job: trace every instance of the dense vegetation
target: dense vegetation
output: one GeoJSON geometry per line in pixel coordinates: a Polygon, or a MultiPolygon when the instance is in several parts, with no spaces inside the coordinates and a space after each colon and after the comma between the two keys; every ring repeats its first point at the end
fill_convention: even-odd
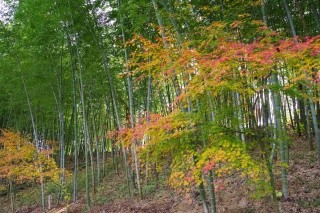
{"type": "Polygon", "coordinates": [[[0,176],[2,185],[9,185],[13,212],[15,187],[22,184],[38,183],[41,189],[42,209],[46,209],[45,197],[54,193],[47,188],[53,181],[58,187],[58,200],[78,200],[79,174],[84,172],[87,209],[91,209],[91,197],[107,173],[106,161],[110,160],[116,173],[124,172],[127,194],[144,197],[144,187],[162,175],[168,176],[168,184],[179,192],[199,192],[204,212],[216,212],[215,193],[223,188],[220,179],[236,175],[243,178],[252,190],[252,196],[277,201],[279,197],[288,201],[290,184],[287,180],[291,141],[289,135],[305,135],[311,150],[315,148],[320,156],[320,136],[319,132],[320,110],[319,93],[320,69],[320,2],[312,0],[221,0],[213,1],[203,0],[183,1],[163,0],[141,1],[121,0],[52,0],[14,1],[6,0],[7,9],[1,14],[0,31],[0,126],[2,130],[0,142],[0,176]],[[275,175],[279,171],[281,175],[281,190],[276,188],[275,175]],[[68,191],[64,184],[73,180],[73,188],[68,191]]]}

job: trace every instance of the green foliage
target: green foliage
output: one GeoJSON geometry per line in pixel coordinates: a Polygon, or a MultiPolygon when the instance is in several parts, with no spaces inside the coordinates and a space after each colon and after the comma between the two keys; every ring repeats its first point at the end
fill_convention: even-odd
{"type": "Polygon", "coordinates": [[[40,199],[34,199],[41,197],[41,189],[38,187],[30,187],[27,192],[23,190],[22,191],[18,191],[16,195],[16,204],[17,208],[19,208],[27,206],[40,205],[41,202],[40,199]]]}
{"type": "Polygon", "coordinates": [[[68,191],[67,187],[64,185],[62,185],[61,190],[62,198],[68,202],[71,198],[71,194],[70,191],[68,191]]]}
{"type": "Polygon", "coordinates": [[[3,194],[7,194],[7,189],[6,185],[2,184],[0,184],[0,196],[5,195],[3,194]]]}
{"type": "Polygon", "coordinates": [[[320,206],[320,199],[318,198],[310,200],[308,199],[301,198],[298,202],[300,206],[307,209],[310,208],[315,208],[320,206]]]}
{"type": "Polygon", "coordinates": [[[148,184],[143,185],[142,190],[143,190],[143,194],[146,196],[147,196],[155,192],[156,192],[157,188],[157,184],[153,182],[149,182],[148,184]]]}

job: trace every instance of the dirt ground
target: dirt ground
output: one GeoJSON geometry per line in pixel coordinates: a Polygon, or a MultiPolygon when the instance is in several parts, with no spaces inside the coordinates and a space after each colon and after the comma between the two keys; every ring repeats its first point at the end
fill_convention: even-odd
{"type": "MultiPolygon", "coordinates": [[[[292,213],[296,212],[307,213],[320,213],[320,162],[315,151],[310,151],[306,138],[300,137],[293,140],[290,150],[290,162],[288,176],[289,193],[290,197],[287,201],[281,200],[275,206],[268,201],[258,201],[250,198],[248,190],[243,180],[236,177],[232,177],[225,181],[228,186],[217,194],[217,212],[234,213],[249,212],[266,213],[275,212],[292,213]]],[[[94,207],[90,212],[95,213],[101,212],[110,213],[199,213],[203,212],[201,204],[198,199],[190,198],[190,196],[178,196],[168,192],[164,192],[157,198],[141,200],[131,199],[124,199],[116,200],[108,204],[94,207]]],[[[276,186],[278,191],[281,191],[281,182],[279,173],[276,178],[276,186]]],[[[74,212],[79,212],[76,208],[74,212]]]]}
{"type": "MultiPolygon", "coordinates": [[[[244,181],[235,176],[225,180],[226,185],[225,189],[217,193],[217,212],[234,213],[247,213],[251,212],[264,213],[276,212],[287,213],[293,213],[297,212],[306,213],[320,213],[320,162],[315,151],[310,151],[305,138],[299,136],[292,144],[290,150],[290,162],[288,174],[289,196],[290,197],[287,201],[281,200],[275,205],[271,205],[270,201],[257,201],[249,197],[250,192],[244,181]]],[[[199,213],[203,212],[201,203],[199,201],[199,197],[191,196],[190,194],[182,195],[178,195],[169,189],[163,189],[143,199],[123,197],[119,197],[119,189],[123,183],[122,178],[117,176],[105,180],[97,193],[97,197],[109,199],[103,200],[94,200],[90,211],[85,210],[85,199],[81,199],[75,204],[70,205],[67,209],[65,206],[57,207],[49,211],[49,213],[64,213],[62,212],[75,213],[87,212],[94,213],[199,213]]],[[[19,213],[35,213],[42,212],[40,207],[20,209],[19,213]]],[[[276,173],[276,186],[278,191],[281,191],[281,186],[280,175],[276,173]]]]}

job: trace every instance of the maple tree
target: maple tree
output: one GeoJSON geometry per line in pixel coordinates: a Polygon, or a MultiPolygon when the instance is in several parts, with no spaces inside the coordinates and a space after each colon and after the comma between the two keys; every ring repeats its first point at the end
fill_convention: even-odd
{"type": "MultiPolygon", "coordinates": [[[[41,147],[40,150],[36,148],[34,144],[32,144],[29,138],[21,134],[21,133],[8,130],[1,130],[0,145],[1,146],[0,153],[0,177],[5,180],[10,184],[11,189],[10,189],[13,194],[13,188],[15,184],[20,184],[33,181],[33,182],[42,183],[49,181],[58,181],[59,179],[60,170],[51,156],[52,153],[49,147],[41,147]]],[[[15,202],[12,199],[11,202],[15,202]]]]}
{"type": "MultiPolygon", "coordinates": [[[[241,141],[245,142],[245,136],[250,130],[243,127],[251,125],[245,123],[245,117],[251,115],[243,115],[243,108],[236,108],[234,104],[236,100],[225,95],[230,92],[235,94],[239,105],[242,97],[253,97],[258,100],[258,94],[268,89],[272,94],[283,93],[288,96],[305,96],[305,92],[297,90],[296,85],[305,85],[308,89],[310,84],[316,86],[313,82],[318,80],[313,73],[313,67],[318,66],[319,48],[319,37],[294,38],[283,40],[279,34],[269,30],[260,22],[253,21],[250,26],[256,29],[256,38],[252,41],[241,41],[237,39],[237,31],[244,24],[251,24],[238,21],[230,24],[215,23],[199,32],[202,38],[194,43],[187,40],[180,50],[172,37],[166,38],[168,43],[172,43],[169,48],[161,46],[161,39],[154,42],[140,36],[134,38],[132,44],[137,45],[136,52],[132,54],[132,62],[133,74],[139,80],[151,72],[155,86],[162,87],[162,82],[174,76],[178,76],[184,87],[181,94],[177,96],[174,104],[170,107],[181,108],[186,112],[177,113],[176,109],[168,115],[156,122],[156,127],[151,123],[146,124],[149,128],[128,129],[125,133],[131,132],[127,137],[148,136],[148,141],[144,149],[148,150],[149,161],[151,156],[171,155],[173,160],[172,165],[171,183],[183,188],[187,186],[184,177],[189,174],[190,180],[198,180],[198,185],[202,183],[201,172],[206,174],[213,169],[218,176],[232,169],[241,170],[253,179],[271,181],[266,177],[268,164],[263,163],[268,158],[262,159],[261,164],[252,162],[248,148],[235,146],[237,140],[232,136],[234,132],[241,131],[241,141]],[[211,134],[220,134],[232,137],[217,144],[210,142],[211,134]],[[286,79],[283,85],[276,81],[265,84],[262,80],[276,75],[286,79]],[[195,133],[201,131],[194,126],[196,121],[202,128],[212,119],[208,129],[197,137],[195,133]],[[210,99],[216,100],[224,97],[224,103],[219,102],[213,107],[210,99]],[[293,69],[294,73],[277,68],[286,65],[286,70],[293,69]],[[228,113],[228,109],[235,110],[236,116],[228,113]],[[190,176],[192,170],[197,171],[198,175],[190,176]],[[230,119],[231,124],[225,123],[224,119],[230,119]],[[190,112],[190,108],[194,109],[198,113],[190,112]],[[205,117],[212,113],[211,119],[205,117]],[[198,144],[202,139],[206,142],[198,144]],[[220,165],[217,169],[214,165],[220,165]],[[176,63],[171,63],[172,59],[176,63]],[[194,105],[195,100],[198,105],[194,105]],[[195,164],[197,169],[193,169],[195,164]],[[154,144],[162,144],[158,146],[154,144]]],[[[287,198],[287,182],[286,178],[287,156],[286,151],[288,145],[285,138],[286,132],[281,130],[274,135],[278,141],[270,143],[269,147],[279,146],[280,150],[283,176],[283,194],[287,198]]],[[[267,150],[262,150],[267,155],[274,156],[273,147],[271,153],[267,150]]],[[[274,116],[284,116],[281,112],[274,111],[274,116]]],[[[275,125],[275,131],[282,127],[275,125]]],[[[274,177],[271,171],[269,179],[274,177]]],[[[265,189],[266,195],[271,192],[265,189]]],[[[121,139],[129,141],[125,136],[121,139]]],[[[244,104],[252,104],[246,102],[243,98],[244,104]]],[[[274,102],[273,109],[277,106],[274,102]]]]}
{"type": "Polygon", "coordinates": [[[1,177],[9,180],[15,182],[19,183],[27,181],[35,181],[40,182],[40,177],[46,179],[50,179],[56,181],[58,178],[59,170],[55,162],[51,156],[52,152],[48,147],[43,147],[38,150],[36,149],[35,145],[31,143],[27,137],[21,135],[21,133],[7,130],[2,130],[0,139],[1,145],[1,177]],[[40,168],[42,165],[42,171],[40,168]]]}

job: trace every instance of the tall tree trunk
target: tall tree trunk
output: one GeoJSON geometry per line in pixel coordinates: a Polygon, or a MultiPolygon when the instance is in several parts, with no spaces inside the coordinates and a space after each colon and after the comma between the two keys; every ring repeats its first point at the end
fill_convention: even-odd
{"type": "Polygon", "coordinates": [[[320,16],[318,10],[316,9],[314,0],[309,0],[309,3],[313,16],[316,23],[318,34],[320,31],[320,16]]]}
{"type": "Polygon", "coordinates": [[[207,183],[209,187],[210,202],[211,206],[211,213],[216,213],[216,202],[214,184],[213,171],[212,173],[211,169],[207,175],[207,183]]]}
{"type": "Polygon", "coordinates": [[[98,132],[97,130],[95,116],[96,116],[94,110],[92,96],[91,91],[90,93],[90,105],[92,117],[92,118],[93,136],[95,149],[96,159],[96,172],[97,176],[96,180],[97,182],[97,186],[99,186],[100,178],[100,155],[99,150],[100,152],[99,145],[98,132]]]}
{"type": "Polygon", "coordinates": [[[268,25],[266,11],[266,0],[261,0],[261,8],[262,12],[263,22],[264,22],[267,27],[268,25]]]}
{"type": "Polygon", "coordinates": [[[78,179],[77,180],[78,174],[78,114],[77,109],[78,111],[77,102],[77,91],[76,75],[76,71],[74,65],[74,63],[72,63],[73,83],[73,97],[74,105],[73,103],[74,117],[74,161],[73,180],[73,202],[76,203],[77,199],[77,193],[78,187],[77,183],[78,179]]]}
{"type": "Polygon", "coordinates": [[[298,8],[299,17],[301,22],[302,28],[303,33],[302,34],[303,36],[307,35],[307,27],[305,19],[305,10],[302,0],[296,0],[297,10],[298,8]]]}
{"type": "Polygon", "coordinates": [[[286,0],[282,0],[283,4],[284,5],[287,17],[291,30],[292,36],[295,37],[297,36],[296,31],[292,17],[289,7],[286,0]]]}
{"type": "Polygon", "coordinates": [[[317,147],[317,151],[319,158],[320,156],[320,135],[318,125],[318,123],[315,110],[314,103],[312,99],[312,93],[310,89],[311,88],[307,88],[307,92],[309,96],[309,103],[311,114],[312,119],[313,123],[314,130],[315,134],[316,143],[317,147]]]}
{"type": "MultiPolygon", "coordinates": [[[[84,149],[85,165],[86,187],[86,204],[88,209],[92,208],[91,207],[90,189],[89,180],[89,166],[88,151],[88,147],[90,143],[89,126],[88,127],[87,112],[85,107],[84,86],[83,79],[82,74],[83,76],[83,70],[81,57],[79,47],[78,41],[77,39],[74,43],[75,46],[76,56],[78,64],[78,69],[79,91],[80,99],[82,110],[83,128],[84,130],[84,149]]],[[[71,46],[71,41],[69,33],[69,30],[71,33],[71,30],[67,28],[66,32],[68,39],[69,49],[71,50],[72,44],[71,46]]],[[[74,22],[73,18],[72,11],[70,11],[71,25],[71,26],[73,30],[75,29],[74,25],[73,21],[74,22]]],[[[74,61],[72,52],[70,52],[71,61],[74,61]]],[[[68,0],[68,4],[70,9],[71,9],[71,7],[70,0],[68,0]]]]}
{"type": "MultiPolygon", "coordinates": [[[[309,110],[308,105],[307,103],[304,103],[305,112],[306,122],[306,126],[305,128],[307,133],[306,136],[307,134],[307,139],[309,143],[310,149],[311,151],[315,149],[314,148],[311,138],[311,127],[309,117],[309,110]]],[[[306,102],[306,100],[304,101],[306,102]]]]}
{"type": "MultiPolygon", "coordinates": [[[[282,129],[281,118],[281,107],[280,102],[281,104],[281,98],[279,92],[274,90],[272,100],[273,104],[274,118],[275,116],[274,123],[275,133],[276,137],[279,142],[280,152],[280,159],[282,164],[281,169],[282,192],[284,199],[288,199],[289,194],[288,193],[287,173],[286,162],[287,164],[286,155],[284,133],[285,129],[282,129]]],[[[272,80],[274,84],[278,84],[278,78],[276,73],[272,73],[272,80]]]]}
{"type": "MultiPolygon", "coordinates": [[[[17,53],[16,52],[15,58],[16,56],[16,62],[17,62],[20,73],[24,91],[26,96],[28,107],[31,119],[32,126],[33,132],[34,142],[38,152],[40,149],[40,147],[38,134],[36,125],[35,120],[34,114],[33,114],[31,102],[29,98],[29,94],[27,88],[27,87],[23,73],[21,63],[17,53]]],[[[44,184],[41,183],[41,197],[42,209],[45,211],[44,191],[44,184]]],[[[40,172],[41,174],[39,175],[42,175],[42,166],[40,163],[40,172]]]]}
{"type": "MultiPolygon", "coordinates": [[[[165,31],[162,19],[160,15],[160,14],[156,0],[152,0],[153,5],[155,12],[158,24],[160,29],[160,33],[164,47],[166,48],[164,49],[168,49],[168,45],[165,36],[165,31]]],[[[172,80],[174,89],[175,89],[176,97],[180,95],[181,93],[181,91],[180,86],[178,81],[177,76],[173,76],[171,80],[172,80]]]]}
{"type": "MultiPolygon", "coordinates": [[[[133,88],[132,81],[130,77],[130,75],[129,74],[127,78],[128,90],[129,106],[130,116],[130,120],[131,128],[133,129],[135,125],[134,117],[133,98],[133,88]]],[[[136,141],[132,141],[132,155],[134,162],[136,177],[137,185],[140,197],[142,198],[142,190],[140,180],[140,170],[137,156],[136,151],[136,141]]],[[[128,54],[126,46],[126,41],[123,23],[123,19],[121,14],[120,19],[120,24],[122,36],[123,46],[123,50],[125,59],[126,67],[126,72],[129,73],[128,60],[128,54]]],[[[118,6],[120,9],[120,1],[118,0],[118,6]]]]}
{"type": "Polygon", "coordinates": [[[204,213],[208,213],[209,212],[207,203],[206,199],[206,195],[204,185],[202,181],[199,186],[200,197],[204,213]]]}
{"type": "Polygon", "coordinates": [[[9,182],[9,193],[10,197],[11,211],[13,213],[15,213],[15,201],[14,190],[14,186],[12,181],[10,179],[9,182]]]}

